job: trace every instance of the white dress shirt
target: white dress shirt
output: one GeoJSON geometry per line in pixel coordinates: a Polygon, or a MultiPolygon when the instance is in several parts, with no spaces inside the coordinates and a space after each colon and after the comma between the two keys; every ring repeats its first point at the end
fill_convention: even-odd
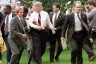
{"type": "MultiPolygon", "coordinates": [[[[81,31],[82,29],[81,21],[79,19],[76,12],[75,14],[74,12],[75,16],[74,14],[75,18],[74,16],[75,20],[75,31],[81,31]]],[[[79,13],[79,18],[81,16],[79,13]]]]}
{"type": "MultiPolygon", "coordinates": [[[[11,12],[8,16],[8,31],[10,31],[10,23],[12,18],[12,14],[11,12]]],[[[6,24],[7,16],[6,16],[5,20],[5,24],[6,24]]]]}
{"type": "Polygon", "coordinates": [[[35,29],[38,29],[40,27],[38,21],[39,14],[40,14],[41,18],[41,27],[44,28],[47,26],[51,29],[53,29],[53,25],[51,24],[49,16],[47,12],[43,11],[39,12],[41,13],[38,13],[34,11],[29,18],[29,22],[27,22],[29,26],[30,26],[35,29]],[[35,21],[35,25],[34,23],[35,21]]]}
{"type": "Polygon", "coordinates": [[[58,12],[53,14],[52,21],[54,27],[55,25],[55,16],[56,16],[56,20],[57,19],[60,13],[60,9],[58,12]],[[57,14],[57,17],[56,15],[57,14]]]}

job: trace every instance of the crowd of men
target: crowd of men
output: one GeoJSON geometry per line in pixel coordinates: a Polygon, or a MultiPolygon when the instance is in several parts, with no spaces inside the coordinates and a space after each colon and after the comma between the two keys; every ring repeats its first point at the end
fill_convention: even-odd
{"type": "Polygon", "coordinates": [[[43,10],[43,7],[41,2],[37,1],[33,3],[32,8],[32,12],[30,13],[27,8],[21,6],[15,9],[17,10],[13,11],[12,12],[12,7],[9,5],[5,5],[3,12],[0,13],[0,25],[3,39],[4,39],[7,49],[7,64],[19,64],[20,58],[22,58],[22,54],[23,50],[27,48],[28,54],[28,64],[33,64],[30,62],[34,62],[37,64],[42,64],[42,56],[44,55],[46,48],[46,46],[47,40],[50,45],[50,63],[55,61],[53,60],[59,61],[60,59],[59,57],[63,50],[61,42],[64,42],[66,34],[67,32],[67,39],[70,43],[71,49],[72,47],[71,54],[71,64],[83,64],[82,51],[82,49],[84,49],[88,55],[89,60],[92,61],[96,59],[95,53],[93,51],[93,42],[95,38],[96,34],[96,4],[93,0],[89,0],[87,3],[87,7],[89,11],[89,13],[87,14],[83,13],[82,10],[82,5],[80,1],[75,1],[73,7],[73,11],[70,13],[66,15],[65,13],[61,11],[60,4],[58,3],[54,3],[52,6],[52,12],[47,13],[47,12],[43,10]],[[55,56],[55,49],[56,43],[58,43],[57,46],[58,47],[56,51],[57,51],[55,56]]]}

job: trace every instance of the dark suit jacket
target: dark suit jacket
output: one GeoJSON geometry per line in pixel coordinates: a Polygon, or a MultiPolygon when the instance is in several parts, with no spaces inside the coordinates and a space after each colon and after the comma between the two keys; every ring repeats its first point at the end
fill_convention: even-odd
{"type": "Polygon", "coordinates": [[[0,11],[0,29],[1,31],[1,27],[3,18],[3,15],[0,11]]]}
{"type": "MultiPolygon", "coordinates": [[[[4,29],[5,23],[5,21],[6,15],[3,15],[2,25],[1,28],[2,36],[5,37],[4,29]]],[[[12,13],[12,18],[16,16],[16,14],[12,13]]]]}
{"type": "Polygon", "coordinates": [[[3,19],[3,15],[0,11],[0,23],[1,23],[3,19]]]}
{"type": "MultiPolygon", "coordinates": [[[[67,38],[70,40],[71,39],[73,34],[75,30],[75,24],[74,13],[70,13],[72,14],[68,14],[66,17],[65,21],[63,25],[62,32],[62,37],[65,37],[66,30],[68,29],[67,34],[67,38]]],[[[88,25],[87,22],[87,16],[85,14],[81,13],[81,17],[84,22],[88,25]]],[[[82,25],[84,33],[83,33],[86,37],[88,33],[84,26],[82,25]]],[[[81,24],[82,24],[82,23],[81,22],[81,24]]]]}
{"type": "Polygon", "coordinates": [[[10,26],[10,30],[9,34],[13,40],[14,40],[17,45],[21,46],[25,45],[25,39],[23,38],[23,34],[25,34],[25,30],[23,24],[22,24],[17,16],[15,16],[11,21],[10,26]]]}
{"type": "MultiPolygon", "coordinates": [[[[58,16],[57,20],[55,22],[55,28],[57,28],[57,30],[60,29],[62,29],[63,24],[65,20],[66,15],[62,12],[60,12],[60,14],[58,16]]],[[[50,11],[49,15],[52,23],[52,19],[54,14],[55,13],[51,12],[50,11]]]]}

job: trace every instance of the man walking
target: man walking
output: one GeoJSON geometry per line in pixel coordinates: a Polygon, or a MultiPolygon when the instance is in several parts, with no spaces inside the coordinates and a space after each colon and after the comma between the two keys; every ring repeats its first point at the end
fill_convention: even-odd
{"type": "Polygon", "coordinates": [[[81,14],[82,5],[80,1],[76,1],[74,4],[74,12],[70,14],[68,14],[64,23],[62,31],[62,36],[61,41],[63,38],[64,37],[65,37],[66,30],[68,29],[67,34],[68,39],[71,43],[72,50],[71,53],[71,64],[83,64],[82,51],[82,46],[84,42],[87,38],[89,31],[89,29],[87,23],[87,19],[86,14],[85,16],[82,12],[81,14]]]}

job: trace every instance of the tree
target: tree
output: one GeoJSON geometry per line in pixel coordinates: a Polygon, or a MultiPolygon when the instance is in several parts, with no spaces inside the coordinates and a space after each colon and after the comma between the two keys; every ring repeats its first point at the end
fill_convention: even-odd
{"type": "MultiPolygon", "coordinates": [[[[56,2],[60,3],[61,7],[62,10],[66,9],[72,6],[74,1],[78,1],[77,0],[39,0],[37,1],[41,1],[43,5],[45,11],[46,10],[50,10],[52,6],[53,3],[56,2]],[[68,4],[69,1],[72,2],[68,4]]],[[[33,0],[18,0],[22,2],[23,2],[25,6],[30,6],[31,5],[33,0]]],[[[85,4],[87,0],[81,0],[82,3],[85,4]]]]}

